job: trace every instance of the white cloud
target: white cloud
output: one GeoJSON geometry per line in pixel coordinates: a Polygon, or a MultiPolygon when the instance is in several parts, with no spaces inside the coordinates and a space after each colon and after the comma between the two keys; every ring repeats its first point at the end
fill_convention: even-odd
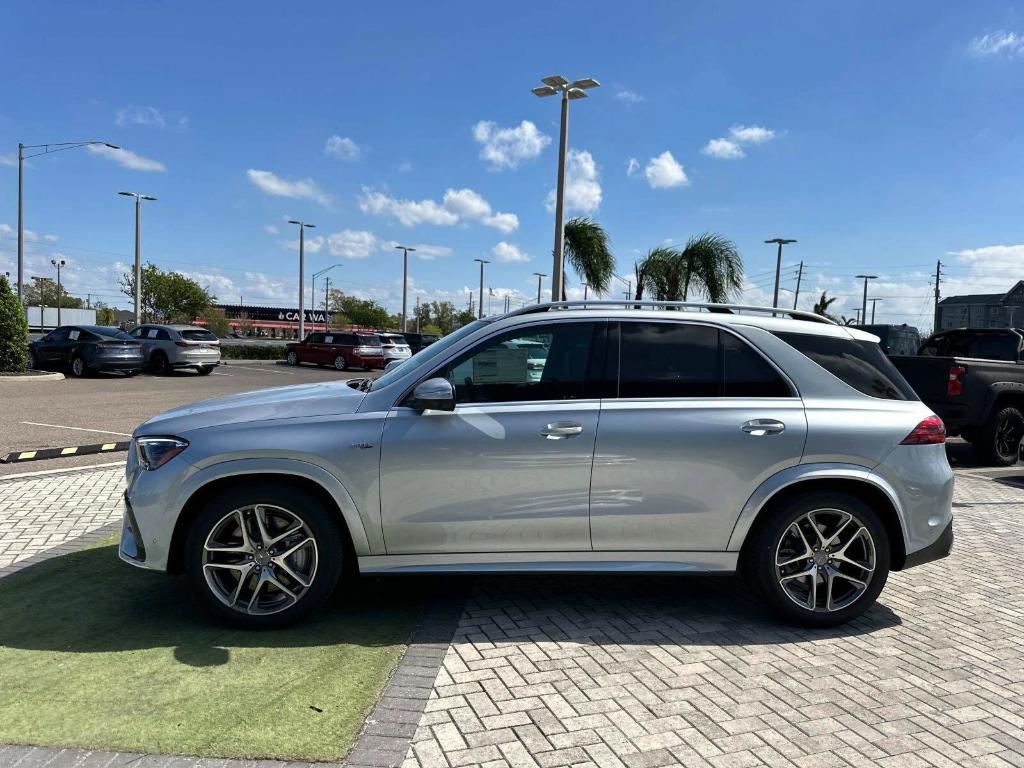
{"type": "Polygon", "coordinates": [[[634,157],[630,157],[627,162],[627,176],[631,177],[635,176],[638,171],[640,166],[638,160],[634,157]]]}
{"type": "Polygon", "coordinates": [[[1012,56],[1024,56],[1024,37],[1014,32],[999,30],[973,39],[969,46],[971,53],[979,57],[1003,55],[1012,56]]]}
{"type": "Polygon", "coordinates": [[[501,241],[493,247],[492,253],[497,261],[506,263],[513,262],[526,262],[530,260],[530,257],[518,247],[505,241],[501,241]]]}
{"type": "MultiPolygon", "coordinates": [[[[323,249],[327,242],[325,237],[321,235],[315,236],[306,236],[303,241],[303,247],[306,253],[317,254],[323,249]]],[[[281,244],[286,248],[297,252],[301,242],[297,239],[281,241],[281,244]]]]}
{"type": "Polygon", "coordinates": [[[742,158],[746,155],[737,142],[723,138],[717,138],[709,141],[702,150],[702,153],[716,158],[729,160],[742,158]]]}
{"type": "MultiPolygon", "coordinates": [[[[58,236],[53,234],[41,234],[33,230],[23,228],[23,233],[24,241],[28,243],[37,243],[42,242],[53,243],[58,241],[58,236]]],[[[0,223],[0,237],[3,237],[16,239],[17,235],[16,229],[10,225],[5,223],[0,223]]]]}
{"type": "Polygon", "coordinates": [[[364,187],[360,200],[360,209],[365,213],[390,216],[409,227],[424,223],[442,226],[450,226],[463,222],[474,221],[506,233],[513,231],[519,226],[518,217],[513,213],[492,212],[491,206],[479,193],[467,188],[457,190],[448,188],[441,203],[428,199],[418,201],[393,198],[381,192],[364,187]]]}
{"type": "Polygon", "coordinates": [[[709,141],[702,150],[703,154],[720,159],[733,160],[746,157],[742,147],[763,144],[777,137],[776,131],[757,125],[746,126],[742,125],[735,125],[730,128],[728,138],[716,138],[709,141]]]}
{"type": "Polygon", "coordinates": [[[18,159],[16,153],[10,153],[6,154],[0,154],[0,166],[7,166],[14,167],[18,165],[18,159]]]}
{"type": "Polygon", "coordinates": [[[297,199],[306,199],[313,200],[322,205],[328,205],[331,200],[330,196],[324,193],[312,179],[288,180],[282,178],[270,171],[263,170],[249,169],[247,175],[250,181],[259,189],[269,195],[297,199]]]}
{"type": "Polygon", "coordinates": [[[151,106],[134,106],[130,105],[117,110],[115,121],[118,126],[123,127],[135,125],[156,127],[162,129],[166,127],[167,120],[157,109],[151,106]]]}
{"type": "Polygon", "coordinates": [[[279,234],[279,230],[278,226],[272,224],[268,224],[263,226],[264,231],[271,235],[275,235],[279,234]]]}
{"type": "Polygon", "coordinates": [[[633,91],[624,88],[620,88],[614,93],[614,98],[625,103],[637,103],[645,101],[645,97],[633,91]]]}
{"type": "Polygon", "coordinates": [[[406,173],[410,172],[413,168],[413,164],[407,160],[400,163],[397,169],[399,172],[406,173]]]}
{"type": "Polygon", "coordinates": [[[687,185],[689,181],[682,166],[675,159],[670,151],[666,150],[658,156],[650,160],[645,168],[644,173],[649,185],[654,189],[663,189],[687,185]]]}
{"type": "Polygon", "coordinates": [[[516,127],[501,128],[494,122],[481,120],[472,128],[472,134],[475,141],[482,145],[479,157],[489,164],[489,170],[515,169],[526,160],[536,158],[551,142],[551,138],[538,130],[534,123],[524,120],[516,127]]]}
{"type": "Polygon", "coordinates": [[[156,160],[144,157],[130,150],[124,149],[115,149],[102,145],[89,145],[85,148],[91,153],[109,159],[130,170],[164,172],[165,168],[164,164],[156,160]]]}
{"type": "Polygon", "coordinates": [[[339,232],[330,234],[327,239],[330,254],[349,259],[361,259],[369,257],[373,252],[381,250],[384,245],[377,236],[371,232],[363,230],[352,230],[346,229],[339,232]]]}
{"type": "Polygon", "coordinates": [[[415,244],[415,256],[422,260],[432,260],[436,258],[450,256],[452,253],[452,249],[448,247],[425,244],[415,244]]]}
{"type": "Polygon", "coordinates": [[[336,134],[331,136],[327,139],[324,151],[325,154],[336,159],[347,161],[355,161],[361,158],[362,152],[361,148],[351,139],[347,137],[342,137],[336,134]]]}
{"type": "MultiPolygon", "coordinates": [[[[595,212],[602,201],[602,192],[599,169],[590,151],[570,149],[568,153],[566,171],[565,206],[568,211],[574,211],[586,214],[595,212]]],[[[551,189],[546,200],[546,206],[549,211],[553,211],[555,206],[555,191],[551,189]]]]}

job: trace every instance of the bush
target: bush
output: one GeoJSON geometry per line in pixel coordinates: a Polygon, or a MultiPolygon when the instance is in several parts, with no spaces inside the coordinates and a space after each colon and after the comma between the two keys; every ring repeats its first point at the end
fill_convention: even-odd
{"type": "Polygon", "coordinates": [[[26,371],[28,360],[28,325],[25,311],[19,299],[12,289],[6,276],[0,276],[0,372],[9,373],[22,373],[26,371]]]}
{"type": "Polygon", "coordinates": [[[227,344],[221,343],[221,359],[230,360],[254,360],[285,359],[286,346],[278,344],[257,344],[253,343],[233,344],[227,344]]]}

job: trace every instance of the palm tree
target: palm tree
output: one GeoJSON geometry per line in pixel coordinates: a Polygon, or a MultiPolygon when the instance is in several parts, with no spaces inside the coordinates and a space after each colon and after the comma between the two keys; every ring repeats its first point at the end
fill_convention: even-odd
{"type": "Polygon", "coordinates": [[[816,314],[831,319],[835,319],[828,311],[829,307],[837,300],[837,297],[827,297],[826,291],[823,291],[819,300],[813,306],[812,311],[816,314]]]}
{"type": "Polygon", "coordinates": [[[653,248],[635,267],[638,284],[636,298],[641,299],[645,289],[657,299],[665,301],[687,300],[691,289],[700,290],[712,304],[726,302],[743,287],[743,269],[742,260],[734,243],[723,236],[713,233],[705,233],[690,239],[682,249],[664,248],[653,248]]]}
{"type": "MultiPolygon", "coordinates": [[[[608,291],[615,271],[615,259],[610,249],[607,234],[601,225],[588,218],[572,218],[564,224],[564,259],[591,289],[599,295],[608,291]]],[[[563,279],[562,300],[566,298],[564,277],[563,279]]]]}

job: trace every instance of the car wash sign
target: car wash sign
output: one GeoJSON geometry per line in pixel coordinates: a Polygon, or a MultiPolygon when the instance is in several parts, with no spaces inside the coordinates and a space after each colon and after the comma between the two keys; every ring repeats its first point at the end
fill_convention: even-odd
{"type": "MultiPolygon", "coordinates": [[[[326,312],[306,309],[304,312],[306,323],[317,323],[322,324],[326,322],[326,312]]],[[[282,321],[299,322],[299,312],[295,310],[280,310],[276,319],[282,321]]]]}
{"type": "MultiPolygon", "coordinates": [[[[268,323],[299,323],[299,312],[296,308],[244,305],[222,304],[218,307],[223,310],[228,319],[247,319],[253,321],[268,323]]],[[[305,322],[311,324],[324,324],[328,318],[323,310],[304,309],[305,322]]]]}

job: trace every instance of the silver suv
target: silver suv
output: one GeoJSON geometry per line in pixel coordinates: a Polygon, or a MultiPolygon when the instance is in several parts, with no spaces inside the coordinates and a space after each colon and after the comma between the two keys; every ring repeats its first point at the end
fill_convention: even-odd
{"type": "Polygon", "coordinates": [[[292,386],[214,399],[169,411],[141,425],[133,435],[120,556],[139,567],[185,573],[201,603],[222,617],[246,626],[281,625],[306,613],[327,598],[343,572],[530,571],[646,572],[742,571],[763,601],[788,618],[817,627],[845,622],[873,605],[890,572],[944,557],[951,551],[953,476],[945,455],[943,423],[922,404],[878,347],[877,338],[806,313],[725,305],[571,302],[535,306],[465,326],[378,378],[292,386]],[[529,366],[538,345],[546,350],[538,377],[529,366]]]}
{"type": "Polygon", "coordinates": [[[147,366],[157,375],[168,375],[175,369],[193,368],[202,375],[208,375],[221,361],[219,338],[203,327],[188,325],[146,324],[129,331],[130,335],[140,341],[147,366]]]}

